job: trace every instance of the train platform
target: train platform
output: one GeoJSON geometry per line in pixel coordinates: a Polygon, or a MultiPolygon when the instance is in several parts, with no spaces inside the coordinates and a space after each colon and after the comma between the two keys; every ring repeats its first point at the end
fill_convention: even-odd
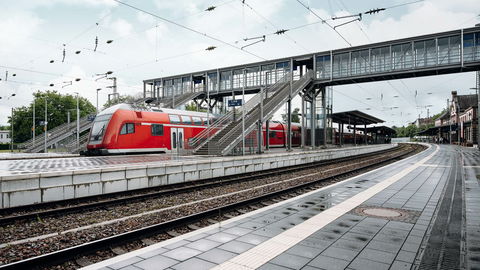
{"type": "Polygon", "coordinates": [[[82,268],[86,270],[96,269],[280,269],[480,269],[480,186],[477,177],[480,173],[480,154],[478,150],[444,145],[430,145],[429,149],[411,157],[372,171],[264,208],[253,211],[214,225],[82,268]]]}

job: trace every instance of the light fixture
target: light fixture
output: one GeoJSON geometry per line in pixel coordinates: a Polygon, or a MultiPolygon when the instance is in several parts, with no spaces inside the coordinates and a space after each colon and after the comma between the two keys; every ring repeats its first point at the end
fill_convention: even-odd
{"type": "Polygon", "coordinates": [[[113,40],[107,40],[106,43],[109,44],[113,42],[113,40]]]}

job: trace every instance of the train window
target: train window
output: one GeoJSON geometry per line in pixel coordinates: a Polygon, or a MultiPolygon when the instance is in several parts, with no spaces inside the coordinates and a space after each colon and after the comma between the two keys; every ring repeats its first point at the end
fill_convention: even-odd
{"type": "Polygon", "coordinates": [[[193,116],[192,118],[195,125],[202,125],[202,119],[199,117],[197,117],[193,116]]]}
{"type": "Polygon", "coordinates": [[[181,116],[182,122],[184,124],[192,124],[192,122],[190,116],[181,116]]]}
{"type": "Polygon", "coordinates": [[[120,133],[121,135],[134,133],[135,132],[135,128],[134,123],[127,123],[123,125],[121,130],[120,133]]]}
{"type": "Polygon", "coordinates": [[[269,137],[272,138],[276,137],[276,132],[274,131],[270,131],[269,133],[269,137]]]}
{"type": "Polygon", "coordinates": [[[178,124],[181,123],[180,118],[178,115],[169,115],[170,121],[170,123],[174,124],[178,124]]]}
{"type": "Polygon", "coordinates": [[[162,136],[164,135],[163,126],[164,125],[158,124],[152,124],[151,127],[151,132],[153,136],[162,136]]]}

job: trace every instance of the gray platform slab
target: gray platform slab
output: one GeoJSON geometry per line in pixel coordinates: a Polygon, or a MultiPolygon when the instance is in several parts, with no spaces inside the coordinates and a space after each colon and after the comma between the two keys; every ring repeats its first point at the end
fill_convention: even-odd
{"type": "MultiPolygon", "coordinates": [[[[478,166],[480,156],[468,149],[462,149],[451,146],[441,146],[430,159],[421,165],[417,162],[434,153],[434,147],[413,157],[342,182],[334,186],[309,193],[287,201],[237,217],[220,225],[204,228],[198,231],[148,247],[144,251],[140,250],[88,267],[85,269],[110,268],[114,264],[157,250],[157,257],[161,258],[176,255],[177,264],[166,266],[175,269],[189,269],[194,264],[201,268],[238,269],[408,269],[421,262],[419,250],[428,241],[430,228],[435,221],[435,212],[449,178],[453,158],[462,152],[471,159],[464,162],[470,166],[478,166]],[[265,246],[294,229],[307,220],[320,217],[326,209],[340,209],[342,203],[356,195],[371,191],[379,184],[408,169],[416,163],[417,167],[365,201],[321,228],[316,230],[307,237],[292,244],[288,248],[274,256],[267,254],[255,257],[255,248],[265,246]],[[405,214],[400,218],[384,218],[365,215],[357,211],[360,207],[377,207],[401,209],[405,214]],[[249,263],[239,264],[237,259],[250,253],[254,254],[250,257],[264,260],[256,267],[251,268],[249,263]],[[190,255],[181,257],[186,253],[190,255]]],[[[469,268],[474,269],[479,237],[479,227],[478,208],[480,196],[480,189],[477,178],[467,177],[467,209],[466,213],[469,268]]],[[[145,260],[132,262],[131,265],[145,270],[145,260]]],[[[467,167],[471,177],[479,167],[467,167]]]]}

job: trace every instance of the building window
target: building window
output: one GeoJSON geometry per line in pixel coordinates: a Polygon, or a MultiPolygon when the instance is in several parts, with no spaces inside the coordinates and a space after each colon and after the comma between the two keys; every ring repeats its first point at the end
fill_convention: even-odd
{"type": "Polygon", "coordinates": [[[151,132],[153,136],[163,136],[163,125],[159,124],[152,124],[151,127],[151,132]]]}
{"type": "Polygon", "coordinates": [[[121,130],[120,133],[122,135],[134,133],[135,131],[134,123],[127,123],[123,125],[121,130]]]}

